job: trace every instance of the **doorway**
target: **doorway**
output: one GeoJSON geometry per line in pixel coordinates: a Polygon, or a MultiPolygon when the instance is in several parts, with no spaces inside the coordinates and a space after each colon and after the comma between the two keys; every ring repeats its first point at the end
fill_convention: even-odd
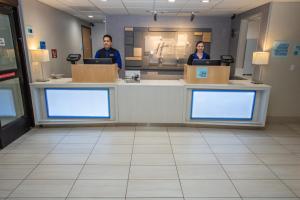
{"type": "Polygon", "coordinates": [[[82,38],[83,54],[83,58],[86,59],[94,57],[92,55],[92,47],[91,32],[91,28],[86,26],[81,25],[83,26],[81,26],[82,38]]]}
{"type": "Polygon", "coordinates": [[[17,21],[18,19],[18,12],[16,7],[0,4],[0,148],[4,147],[28,131],[33,124],[31,101],[29,88],[29,84],[27,76],[27,71],[24,56],[21,30],[17,21]]]}
{"type": "Polygon", "coordinates": [[[258,14],[241,20],[238,47],[236,65],[236,74],[240,76],[243,75],[247,75],[251,76],[253,72],[252,59],[253,52],[257,51],[259,47],[259,39],[261,31],[261,22],[262,18],[261,14],[258,14]]]}

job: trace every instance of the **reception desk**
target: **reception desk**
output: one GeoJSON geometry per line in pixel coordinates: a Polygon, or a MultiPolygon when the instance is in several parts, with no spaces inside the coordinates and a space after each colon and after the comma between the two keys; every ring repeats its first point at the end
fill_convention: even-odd
{"type": "Polygon", "coordinates": [[[270,92],[270,86],[262,84],[260,85],[253,84],[247,80],[239,80],[231,81],[227,84],[189,84],[182,80],[143,80],[139,83],[127,83],[123,80],[119,80],[114,83],[74,83],[71,79],[65,78],[42,83],[32,83],[31,88],[36,125],[61,124],[112,124],[116,123],[127,124],[147,123],[158,124],[214,125],[245,126],[263,127],[265,124],[270,92]]]}

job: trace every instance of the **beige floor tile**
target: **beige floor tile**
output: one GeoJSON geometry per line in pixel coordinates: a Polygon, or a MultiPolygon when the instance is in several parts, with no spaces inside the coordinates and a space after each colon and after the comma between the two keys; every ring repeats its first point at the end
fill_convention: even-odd
{"type": "Polygon", "coordinates": [[[133,153],[136,154],[172,154],[172,149],[170,145],[134,145],[133,153]]]}
{"type": "Polygon", "coordinates": [[[120,154],[130,154],[132,153],[133,145],[112,145],[98,144],[94,147],[93,154],[111,154],[115,153],[120,154]]]}
{"type": "Polygon", "coordinates": [[[39,197],[67,197],[68,193],[70,190],[72,186],[74,181],[72,180],[26,180],[12,193],[11,197],[32,197],[30,198],[39,197]]]}
{"type": "Polygon", "coordinates": [[[4,198],[8,197],[9,194],[20,184],[21,180],[0,180],[0,198],[4,198]]]}
{"type": "Polygon", "coordinates": [[[238,144],[242,144],[242,142],[237,138],[239,137],[233,136],[210,136],[204,135],[204,137],[208,144],[232,144],[230,145],[238,144]]]}
{"type": "Polygon", "coordinates": [[[276,198],[283,197],[295,197],[295,195],[283,184],[280,181],[276,180],[233,180],[233,182],[241,196],[244,197],[264,197],[273,198],[278,197],[276,198]]]}
{"type": "Polygon", "coordinates": [[[228,177],[224,171],[221,165],[198,165],[196,166],[178,166],[178,171],[180,179],[223,179],[228,179],[228,177]]]}
{"type": "Polygon", "coordinates": [[[51,180],[49,179],[57,180],[61,180],[76,179],[82,167],[82,165],[39,165],[27,178],[27,179],[46,180],[51,180]]]}
{"type": "Polygon", "coordinates": [[[149,179],[147,180],[154,179],[161,179],[165,180],[170,179],[178,179],[178,176],[177,171],[175,166],[131,166],[130,170],[130,174],[129,178],[132,179],[149,179]]]}
{"type": "Polygon", "coordinates": [[[270,169],[281,179],[300,179],[300,165],[269,165],[270,169]]]}
{"type": "Polygon", "coordinates": [[[101,197],[106,198],[115,197],[119,197],[123,198],[125,197],[127,180],[77,180],[70,194],[70,197],[84,197],[88,198],[101,197]]]}
{"type": "Polygon", "coordinates": [[[300,197],[300,180],[284,180],[284,183],[298,196],[296,197],[300,197]]]}
{"type": "Polygon", "coordinates": [[[178,165],[194,165],[211,164],[218,164],[218,162],[214,154],[174,154],[177,166],[178,165]]]}
{"type": "Polygon", "coordinates": [[[80,165],[85,163],[89,155],[90,154],[48,154],[45,158],[41,163],[42,164],[60,164],[65,165],[80,165]]]}
{"type": "Polygon", "coordinates": [[[38,164],[45,156],[45,154],[5,154],[0,160],[0,164],[38,164]]]}
{"type": "Polygon", "coordinates": [[[49,153],[55,146],[57,144],[49,143],[44,143],[46,144],[40,143],[32,143],[34,144],[26,143],[23,143],[19,144],[10,150],[8,153],[17,154],[37,154],[35,153],[44,154],[49,153]]]}
{"type": "Polygon", "coordinates": [[[134,165],[175,165],[175,162],[172,154],[133,154],[132,156],[132,160],[131,164],[134,165]]]}
{"type": "Polygon", "coordinates": [[[185,144],[190,145],[197,144],[201,145],[202,144],[207,144],[205,140],[204,140],[202,136],[192,137],[188,137],[189,136],[185,137],[171,137],[171,144],[175,145],[176,144],[185,144]]]}
{"type": "Polygon", "coordinates": [[[23,179],[33,170],[36,165],[0,165],[0,179],[23,179]]]}
{"type": "Polygon", "coordinates": [[[172,145],[174,154],[204,154],[208,154],[213,153],[208,145],[172,145]]]}
{"type": "Polygon", "coordinates": [[[129,180],[127,193],[127,197],[160,197],[158,198],[167,197],[172,198],[179,197],[183,197],[179,181],[177,180],[129,180]]]}
{"type": "Polygon", "coordinates": [[[254,145],[274,145],[279,144],[278,142],[271,137],[268,136],[268,137],[248,135],[246,136],[238,136],[238,137],[242,142],[243,144],[254,145]]]}
{"type": "Polygon", "coordinates": [[[266,166],[262,165],[223,165],[224,168],[227,173],[231,179],[277,179],[277,178],[266,166]]]}
{"type": "Polygon", "coordinates": [[[212,197],[210,198],[216,197],[220,197],[224,198],[229,197],[239,197],[238,193],[237,192],[232,184],[229,180],[182,180],[181,182],[183,190],[184,196],[187,197],[212,197]]]}
{"type": "Polygon", "coordinates": [[[87,164],[91,164],[106,165],[129,165],[130,163],[131,158],[131,154],[92,154],[87,161],[87,164]]]}
{"type": "Polygon", "coordinates": [[[72,136],[68,136],[64,137],[60,143],[69,144],[95,144],[98,140],[99,137],[97,136],[76,136],[70,135],[72,136]]]}
{"type": "Polygon", "coordinates": [[[292,164],[296,164],[300,165],[300,157],[296,156],[297,155],[283,154],[257,154],[257,157],[265,163],[270,165],[277,164],[288,165],[292,164]]]}
{"type": "Polygon", "coordinates": [[[88,154],[92,151],[94,144],[58,144],[51,153],[56,153],[69,154],[67,153],[74,154],[88,154]]]}
{"type": "Polygon", "coordinates": [[[128,179],[129,167],[130,166],[119,166],[99,165],[85,165],[81,172],[79,178],[77,179],[84,179],[88,180],[99,179],[128,179]]]}
{"type": "Polygon", "coordinates": [[[132,145],[134,141],[134,137],[117,137],[109,136],[105,136],[100,138],[97,144],[107,144],[114,145],[112,144],[123,145],[132,145]]]}
{"type": "Polygon", "coordinates": [[[290,151],[290,152],[300,154],[300,145],[284,145],[284,147],[290,151]]]}
{"type": "Polygon", "coordinates": [[[214,153],[241,153],[245,154],[247,153],[251,153],[250,150],[246,147],[248,146],[242,145],[210,145],[211,148],[214,153]]]}
{"type": "Polygon", "coordinates": [[[136,145],[169,145],[170,143],[169,137],[136,137],[134,143],[136,145]]]}
{"type": "Polygon", "coordinates": [[[250,150],[254,153],[259,154],[286,154],[291,153],[288,150],[281,145],[247,145],[250,150]]]}
{"type": "Polygon", "coordinates": [[[262,163],[255,155],[251,154],[216,154],[216,156],[221,164],[262,164],[262,163]]]}

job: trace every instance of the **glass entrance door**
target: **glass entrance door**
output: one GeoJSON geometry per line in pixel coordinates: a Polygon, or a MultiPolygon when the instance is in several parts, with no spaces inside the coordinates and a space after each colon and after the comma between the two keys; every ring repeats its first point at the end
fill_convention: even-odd
{"type": "Polygon", "coordinates": [[[30,97],[26,73],[26,69],[22,49],[21,37],[18,37],[19,28],[17,23],[15,21],[17,18],[17,12],[13,7],[3,6],[0,5],[0,148],[2,148],[29,130],[32,121],[30,103],[30,97]]]}

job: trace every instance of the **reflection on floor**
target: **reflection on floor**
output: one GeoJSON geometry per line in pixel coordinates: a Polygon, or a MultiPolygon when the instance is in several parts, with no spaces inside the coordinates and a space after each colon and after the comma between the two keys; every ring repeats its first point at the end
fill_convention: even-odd
{"type": "Polygon", "coordinates": [[[16,199],[57,200],[70,199],[119,200],[130,199],[135,200],[148,199],[164,200],[171,199],[201,200],[264,199],[297,199],[300,195],[300,124],[275,124],[264,130],[248,130],[192,128],[132,127],[80,128],[34,129],[0,152],[0,198],[16,199]]]}

